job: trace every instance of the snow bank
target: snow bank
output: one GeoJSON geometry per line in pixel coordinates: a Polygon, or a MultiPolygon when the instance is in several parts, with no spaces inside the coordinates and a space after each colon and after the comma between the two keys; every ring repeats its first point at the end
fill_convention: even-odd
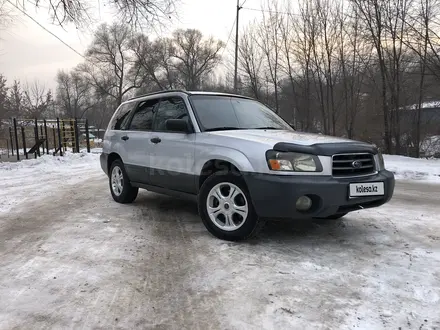
{"type": "Polygon", "coordinates": [[[24,171],[28,170],[32,171],[41,170],[44,172],[51,172],[59,170],[69,170],[69,168],[78,166],[79,165],[90,165],[99,162],[99,156],[95,153],[72,153],[68,152],[63,156],[44,155],[35,159],[26,159],[19,162],[6,162],[0,163],[0,178],[10,175],[7,171],[11,171],[20,169],[24,171]]]}
{"type": "Polygon", "coordinates": [[[440,159],[422,159],[393,155],[384,155],[385,164],[386,168],[394,173],[397,179],[423,180],[427,181],[440,183],[440,159]]]}
{"type": "Polygon", "coordinates": [[[100,167],[99,154],[93,153],[73,153],[67,152],[63,157],[59,156],[45,155],[36,159],[24,160],[20,162],[6,162],[0,163],[0,180],[1,184],[0,195],[0,214],[4,212],[8,212],[14,208],[23,205],[27,202],[31,202],[45,196],[56,195],[58,187],[68,185],[77,185],[97,177],[105,176],[100,167]]]}

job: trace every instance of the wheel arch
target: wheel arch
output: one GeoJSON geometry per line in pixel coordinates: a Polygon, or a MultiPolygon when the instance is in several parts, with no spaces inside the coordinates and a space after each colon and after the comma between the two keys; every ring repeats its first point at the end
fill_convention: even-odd
{"type": "Polygon", "coordinates": [[[217,172],[223,171],[233,173],[237,175],[241,175],[240,169],[231,161],[220,158],[214,158],[206,161],[203,165],[199,175],[198,188],[199,190],[208,177],[217,172]]]}
{"type": "Polygon", "coordinates": [[[111,165],[114,161],[118,159],[122,161],[122,159],[118,153],[114,152],[113,152],[108,155],[107,164],[107,172],[110,173],[110,169],[111,165]]]}

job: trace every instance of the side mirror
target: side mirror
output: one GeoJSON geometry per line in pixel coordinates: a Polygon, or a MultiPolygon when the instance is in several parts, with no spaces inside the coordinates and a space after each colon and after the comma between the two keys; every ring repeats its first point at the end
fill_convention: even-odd
{"type": "Polygon", "coordinates": [[[191,131],[190,126],[187,120],[188,119],[169,119],[167,120],[166,121],[166,129],[170,131],[181,132],[186,133],[190,133],[191,131]]]}

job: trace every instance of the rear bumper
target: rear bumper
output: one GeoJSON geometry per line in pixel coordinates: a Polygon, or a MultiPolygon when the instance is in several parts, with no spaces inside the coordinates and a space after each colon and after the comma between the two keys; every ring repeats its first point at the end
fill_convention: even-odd
{"type": "Polygon", "coordinates": [[[335,178],[331,176],[284,176],[264,174],[254,174],[248,173],[244,176],[257,214],[262,217],[275,218],[294,218],[317,217],[325,217],[339,213],[345,213],[365,208],[377,207],[386,203],[392,198],[394,190],[395,182],[393,173],[385,170],[369,177],[347,178],[335,178]],[[370,182],[384,182],[384,196],[374,196],[349,198],[349,183],[367,183],[370,182]],[[295,204],[298,198],[304,195],[311,196],[313,203],[312,208],[306,212],[301,212],[297,210],[295,204]]]}
{"type": "Polygon", "coordinates": [[[101,153],[100,158],[100,162],[102,170],[104,171],[107,176],[108,174],[108,154],[104,153],[101,153]]]}

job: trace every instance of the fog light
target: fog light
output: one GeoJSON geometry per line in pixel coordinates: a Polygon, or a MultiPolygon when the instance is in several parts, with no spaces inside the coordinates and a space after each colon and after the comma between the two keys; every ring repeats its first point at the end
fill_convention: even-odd
{"type": "Polygon", "coordinates": [[[296,206],[297,210],[302,211],[306,211],[310,209],[312,205],[312,201],[309,197],[305,196],[300,196],[296,202],[296,206]]]}

